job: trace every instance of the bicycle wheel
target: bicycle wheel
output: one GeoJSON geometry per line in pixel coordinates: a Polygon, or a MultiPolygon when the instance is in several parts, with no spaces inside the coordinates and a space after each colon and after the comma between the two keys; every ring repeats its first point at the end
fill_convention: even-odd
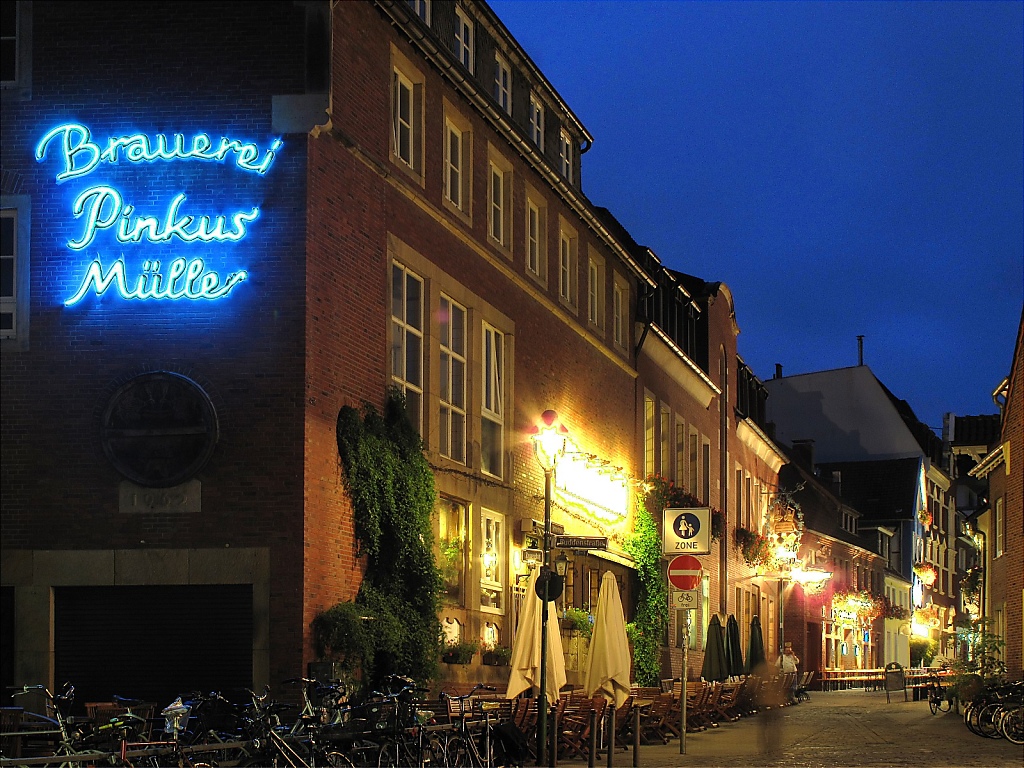
{"type": "Polygon", "coordinates": [[[460,736],[450,738],[447,744],[446,753],[446,761],[445,765],[449,768],[475,768],[476,764],[473,758],[472,748],[468,741],[460,736]]]}
{"type": "Polygon", "coordinates": [[[1024,706],[1019,704],[1012,708],[1004,709],[999,724],[1002,735],[1010,742],[1019,745],[1024,744],[1024,706]]]}
{"type": "Polygon", "coordinates": [[[928,691],[928,703],[931,714],[934,715],[939,711],[939,698],[934,688],[928,691]]]}
{"type": "Polygon", "coordinates": [[[990,703],[979,711],[977,722],[980,735],[990,738],[997,739],[1002,737],[996,722],[996,713],[1001,705],[998,703],[990,703]]]}
{"type": "Polygon", "coordinates": [[[336,751],[330,751],[323,755],[322,762],[318,761],[318,763],[331,768],[355,768],[353,762],[343,753],[336,751]]]}

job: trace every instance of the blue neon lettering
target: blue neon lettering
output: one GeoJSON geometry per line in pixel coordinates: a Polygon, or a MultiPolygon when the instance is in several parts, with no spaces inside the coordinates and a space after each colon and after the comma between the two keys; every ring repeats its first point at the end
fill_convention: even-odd
{"type": "Polygon", "coordinates": [[[94,142],[89,128],[79,123],[68,123],[57,126],[46,133],[37,145],[35,155],[37,161],[44,161],[51,141],[59,137],[64,169],[56,175],[57,183],[84,176],[94,171],[100,162],[115,164],[122,158],[132,163],[197,159],[223,162],[233,155],[235,164],[238,168],[263,175],[268,171],[282,143],[280,139],[275,139],[260,161],[261,150],[257,145],[223,137],[216,146],[207,133],[194,135],[188,147],[184,134],[176,133],[170,139],[163,133],[151,137],[142,133],[108,139],[105,148],[94,142]]]}
{"type": "Polygon", "coordinates": [[[237,242],[246,236],[248,224],[259,217],[259,207],[229,215],[233,229],[226,229],[229,218],[223,215],[212,217],[179,214],[179,208],[186,199],[185,194],[179,194],[172,199],[163,220],[150,216],[133,216],[135,208],[130,204],[125,204],[120,194],[110,186],[98,186],[87,189],[74,202],[72,211],[76,218],[84,218],[83,232],[78,239],[68,241],[68,247],[75,251],[87,248],[101,230],[114,229],[117,241],[123,243],[137,243],[141,242],[164,243],[176,238],[188,243],[237,242]]]}
{"type": "Polygon", "coordinates": [[[175,258],[170,264],[166,277],[160,274],[160,262],[155,260],[144,262],[142,272],[133,287],[129,288],[123,260],[117,259],[105,272],[99,257],[92,261],[76,294],[64,302],[66,307],[79,303],[91,290],[99,297],[112,288],[123,299],[160,299],[215,300],[227,296],[233,288],[248,278],[247,272],[243,270],[228,274],[222,279],[218,272],[206,271],[203,259],[197,258],[187,262],[185,258],[175,258]]]}

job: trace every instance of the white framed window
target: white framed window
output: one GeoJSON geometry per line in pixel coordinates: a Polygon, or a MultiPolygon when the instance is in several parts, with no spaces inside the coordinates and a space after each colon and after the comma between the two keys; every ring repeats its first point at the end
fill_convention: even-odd
{"type": "Polygon", "coordinates": [[[615,345],[621,349],[625,349],[627,342],[627,335],[628,287],[616,276],[613,285],[613,305],[612,309],[613,341],[615,345]]]}
{"type": "Polygon", "coordinates": [[[688,489],[695,497],[700,498],[700,480],[699,467],[700,439],[699,432],[691,426],[689,430],[688,459],[688,465],[687,478],[690,484],[688,489]]]}
{"type": "Polygon", "coordinates": [[[540,151],[544,152],[544,109],[543,104],[540,99],[536,94],[531,93],[529,105],[529,120],[530,138],[540,151]]]}
{"type": "Polygon", "coordinates": [[[406,59],[393,48],[392,95],[392,158],[399,167],[407,171],[411,171],[422,181],[423,164],[422,157],[422,133],[423,77],[406,59]]]}
{"type": "Polygon", "coordinates": [[[994,507],[994,517],[995,539],[994,556],[999,557],[1004,554],[1006,538],[1006,523],[1005,514],[1004,497],[1000,497],[995,500],[994,507]]]}
{"type": "Polygon", "coordinates": [[[547,207],[530,195],[527,190],[526,199],[526,269],[529,273],[542,280],[547,278],[548,270],[548,255],[547,251],[548,239],[548,218],[547,207]]]}
{"type": "Polygon", "coordinates": [[[505,377],[504,354],[504,333],[485,323],[483,327],[482,372],[482,383],[483,387],[481,413],[481,471],[497,477],[503,477],[503,438],[505,377]]]}
{"type": "Polygon", "coordinates": [[[411,7],[414,13],[423,21],[429,25],[431,16],[431,4],[430,0],[406,0],[407,4],[411,7]]]}
{"type": "Polygon", "coordinates": [[[488,179],[488,234],[491,241],[507,250],[510,246],[511,214],[511,181],[512,173],[510,168],[500,165],[492,158],[489,164],[488,179]]]}
{"type": "Polygon", "coordinates": [[[656,406],[654,397],[650,392],[645,392],[644,401],[644,455],[645,477],[654,474],[655,470],[655,414],[656,406]]]}
{"type": "Polygon", "coordinates": [[[14,91],[16,99],[25,100],[31,99],[32,75],[32,3],[28,2],[9,0],[0,4],[0,88],[9,92],[5,97],[14,91]]]}
{"type": "Polygon", "coordinates": [[[560,228],[559,237],[559,296],[562,302],[573,308],[578,306],[578,268],[577,239],[574,233],[560,228]]]}
{"type": "Polygon", "coordinates": [[[672,417],[671,408],[663,402],[660,407],[659,417],[659,436],[660,440],[659,453],[659,472],[662,477],[668,480],[674,479],[672,473],[672,417]]]}
{"type": "Polygon", "coordinates": [[[674,448],[675,454],[674,458],[675,462],[675,476],[677,484],[688,490],[691,487],[687,484],[686,467],[686,431],[684,421],[677,415],[675,421],[674,448]]]}
{"type": "Polygon", "coordinates": [[[705,438],[702,445],[701,480],[701,488],[700,499],[702,504],[706,505],[710,503],[711,464],[711,448],[710,441],[705,438]]]}
{"type": "Polygon", "coordinates": [[[439,432],[439,453],[464,465],[466,457],[466,309],[442,293],[440,299],[440,316],[439,331],[440,353],[439,366],[440,382],[439,391],[440,409],[439,432]]]}
{"type": "Polygon", "coordinates": [[[511,98],[512,76],[511,69],[508,63],[500,54],[496,54],[495,59],[495,73],[494,96],[496,101],[501,109],[507,114],[511,114],[511,98]]]}
{"type": "Polygon", "coordinates": [[[492,612],[503,612],[505,560],[505,522],[503,514],[487,509],[481,509],[481,550],[480,554],[481,564],[481,610],[492,612]]]}
{"type": "Polygon", "coordinates": [[[573,144],[571,136],[565,130],[561,130],[559,137],[559,151],[560,173],[568,182],[573,183],[574,179],[573,168],[573,144]]]}
{"type": "Polygon", "coordinates": [[[455,50],[456,56],[462,65],[470,72],[474,72],[474,25],[468,14],[460,7],[456,7],[455,11],[456,17],[456,29],[455,50]]]}
{"type": "Polygon", "coordinates": [[[595,253],[591,253],[588,260],[588,289],[587,304],[588,322],[599,329],[604,329],[605,301],[605,269],[603,259],[595,253]]]}
{"type": "Polygon", "coordinates": [[[467,529],[467,508],[465,504],[450,498],[439,496],[435,505],[437,524],[438,564],[440,568],[446,594],[446,599],[458,606],[465,606],[465,589],[467,529]]]}
{"type": "Polygon", "coordinates": [[[444,138],[444,200],[460,212],[468,214],[471,201],[471,135],[467,124],[457,120],[452,112],[445,117],[444,138]]]}
{"type": "Polygon", "coordinates": [[[422,434],[423,367],[423,282],[421,278],[399,263],[393,263],[391,277],[392,299],[392,351],[391,362],[393,383],[402,390],[406,398],[408,415],[414,427],[422,434]]]}

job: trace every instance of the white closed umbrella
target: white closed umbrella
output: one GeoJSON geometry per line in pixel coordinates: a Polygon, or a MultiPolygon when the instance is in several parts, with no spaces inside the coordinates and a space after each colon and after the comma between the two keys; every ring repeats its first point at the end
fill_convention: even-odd
{"type": "MultiPolygon", "coordinates": [[[[511,670],[506,698],[512,699],[531,687],[539,690],[540,686],[542,603],[536,592],[539,568],[531,574],[519,619],[519,623],[513,643],[510,665],[511,670]]],[[[557,702],[560,690],[566,683],[565,666],[557,616],[553,604],[549,604],[546,682],[548,703],[557,702]]]]}
{"type": "Polygon", "coordinates": [[[610,571],[606,571],[602,578],[596,615],[585,667],[584,690],[588,696],[601,694],[618,709],[630,694],[630,671],[631,661],[625,626],[625,620],[616,579],[610,571]]]}

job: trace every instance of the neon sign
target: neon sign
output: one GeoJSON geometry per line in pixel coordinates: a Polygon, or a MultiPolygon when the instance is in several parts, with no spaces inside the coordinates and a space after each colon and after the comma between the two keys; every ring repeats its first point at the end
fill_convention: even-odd
{"type": "MultiPolygon", "coordinates": [[[[108,138],[105,144],[94,141],[90,129],[79,123],[65,123],[47,131],[35,148],[36,161],[44,162],[51,147],[58,149],[62,168],[54,177],[58,184],[90,175],[105,164],[144,168],[146,164],[195,160],[232,163],[240,170],[264,176],[269,170],[283,143],[276,138],[264,152],[255,144],[227,138],[214,142],[207,133],[199,133],[187,140],[183,134],[149,136],[140,134],[108,138]]],[[[184,212],[187,195],[181,191],[172,198],[163,216],[142,215],[115,187],[100,183],[79,193],[72,206],[72,214],[83,222],[80,236],[66,241],[70,251],[83,251],[105,232],[120,244],[215,243],[235,243],[247,237],[249,226],[261,216],[259,207],[213,216],[184,212]]],[[[64,302],[67,307],[78,303],[91,292],[99,297],[111,290],[127,300],[213,300],[223,298],[248,277],[245,269],[222,275],[208,269],[203,258],[174,257],[162,274],[160,260],[145,259],[140,276],[130,281],[123,256],[105,268],[99,255],[90,263],[76,293],[64,302]]]]}

